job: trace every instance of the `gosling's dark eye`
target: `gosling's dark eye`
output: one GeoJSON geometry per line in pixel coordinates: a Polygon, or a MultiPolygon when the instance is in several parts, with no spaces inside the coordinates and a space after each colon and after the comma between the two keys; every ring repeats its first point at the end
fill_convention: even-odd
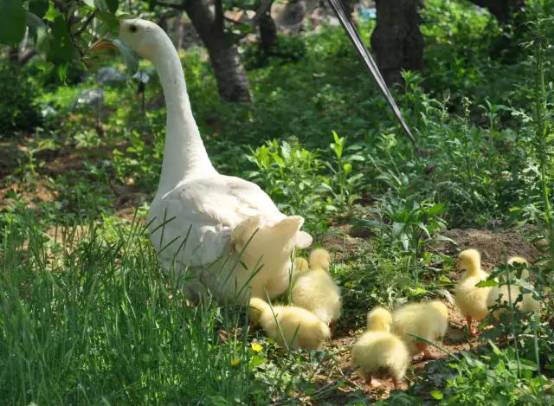
{"type": "Polygon", "coordinates": [[[131,31],[129,32],[135,33],[137,30],[138,29],[136,25],[130,25],[129,30],[131,31]]]}

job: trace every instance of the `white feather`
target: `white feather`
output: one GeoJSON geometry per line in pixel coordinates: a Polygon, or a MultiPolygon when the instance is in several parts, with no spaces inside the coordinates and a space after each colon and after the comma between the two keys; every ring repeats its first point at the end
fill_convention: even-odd
{"type": "Polygon", "coordinates": [[[226,300],[234,297],[237,291],[246,287],[246,293],[273,297],[286,290],[286,280],[290,267],[290,257],[295,246],[305,248],[311,244],[311,236],[299,230],[304,220],[297,216],[287,216],[280,212],[269,196],[255,184],[239,178],[219,174],[210,161],[192,113],[183,72],[179,57],[168,35],[156,24],[140,19],[121,20],[119,38],[141,56],[152,61],[156,67],[164,93],[167,111],[166,139],[160,180],[157,192],[149,212],[151,239],[158,252],[162,266],[179,271],[190,270],[193,277],[185,287],[190,294],[198,294],[206,286],[220,299],[226,300]],[[246,269],[239,263],[238,253],[244,250],[246,269]],[[258,262],[262,265],[261,271],[250,280],[258,262]],[[256,230],[260,230],[250,245],[246,242],[256,230]]]}

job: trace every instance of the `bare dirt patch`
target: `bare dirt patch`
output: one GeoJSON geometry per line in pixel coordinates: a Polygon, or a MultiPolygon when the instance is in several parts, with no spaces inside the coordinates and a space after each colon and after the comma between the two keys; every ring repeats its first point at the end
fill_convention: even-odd
{"type": "MultiPolygon", "coordinates": [[[[368,386],[352,367],[350,350],[355,341],[364,331],[360,329],[343,331],[344,335],[333,339],[328,346],[328,350],[334,354],[335,362],[334,368],[328,368],[329,373],[325,378],[320,380],[321,384],[328,385],[340,381],[345,382],[335,389],[331,395],[326,400],[332,399],[338,401],[345,401],[356,396],[363,396],[371,401],[385,399],[389,397],[394,388],[391,380],[375,379],[373,386],[368,386]]],[[[473,349],[480,345],[478,337],[469,337],[465,329],[464,319],[455,306],[449,303],[445,303],[449,310],[449,327],[443,342],[439,344],[441,348],[431,348],[431,352],[436,359],[430,360],[422,360],[420,356],[415,357],[406,377],[404,386],[400,390],[405,390],[414,383],[419,375],[426,374],[427,367],[438,360],[443,360],[461,352],[473,349]]]]}
{"type": "Polygon", "coordinates": [[[445,243],[435,247],[435,250],[455,256],[461,250],[468,248],[475,248],[481,252],[483,269],[488,270],[497,265],[506,261],[509,256],[518,255],[527,258],[530,262],[534,262],[539,256],[539,251],[529,242],[523,237],[522,232],[515,230],[506,230],[494,231],[479,229],[452,229],[442,233],[447,237],[455,241],[457,245],[445,243]]]}
{"type": "Polygon", "coordinates": [[[49,182],[48,178],[38,177],[31,184],[19,183],[14,183],[5,187],[0,187],[0,209],[4,209],[8,207],[12,204],[11,194],[17,195],[19,199],[25,202],[27,207],[32,208],[37,208],[39,203],[55,201],[60,194],[49,186],[49,182]]]}

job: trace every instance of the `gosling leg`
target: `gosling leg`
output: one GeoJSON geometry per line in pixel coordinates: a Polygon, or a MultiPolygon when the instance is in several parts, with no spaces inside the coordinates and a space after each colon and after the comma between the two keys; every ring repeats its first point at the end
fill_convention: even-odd
{"type": "Polygon", "coordinates": [[[423,343],[419,342],[415,344],[419,352],[423,353],[422,359],[420,360],[427,360],[436,359],[437,357],[430,352],[429,347],[426,343],[423,343]]]}
{"type": "Polygon", "coordinates": [[[331,334],[332,338],[334,335],[334,334],[336,327],[336,322],[337,321],[333,320],[329,322],[329,326],[328,324],[331,334]]]}
{"type": "Polygon", "coordinates": [[[466,320],[468,328],[468,331],[470,336],[473,337],[477,335],[477,331],[475,327],[473,325],[473,320],[471,316],[466,316],[466,320]]]}
{"type": "Polygon", "coordinates": [[[371,387],[372,385],[372,377],[371,375],[367,375],[366,377],[365,375],[365,382],[368,387],[371,387]]]}

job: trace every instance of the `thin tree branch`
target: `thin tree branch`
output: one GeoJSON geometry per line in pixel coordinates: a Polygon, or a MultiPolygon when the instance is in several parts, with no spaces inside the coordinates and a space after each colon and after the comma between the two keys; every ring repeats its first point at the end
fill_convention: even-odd
{"type": "Polygon", "coordinates": [[[255,26],[258,22],[266,12],[270,10],[274,0],[262,0],[262,1],[259,8],[257,9],[256,13],[253,18],[248,21],[255,26]]]}
{"type": "Polygon", "coordinates": [[[154,3],[154,5],[164,7],[172,8],[178,10],[184,11],[185,9],[184,1],[180,4],[170,3],[162,1],[156,0],[154,3]]]}
{"type": "Polygon", "coordinates": [[[79,29],[74,33],[73,32],[73,36],[77,36],[77,37],[83,33],[93,20],[96,14],[96,11],[94,11],[87,17],[79,29]]]}
{"type": "Polygon", "coordinates": [[[32,48],[29,48],[24,51],[19,55],[18,60],[19,65],[23,66],[37,54],[36,50],[32,48]]]}

